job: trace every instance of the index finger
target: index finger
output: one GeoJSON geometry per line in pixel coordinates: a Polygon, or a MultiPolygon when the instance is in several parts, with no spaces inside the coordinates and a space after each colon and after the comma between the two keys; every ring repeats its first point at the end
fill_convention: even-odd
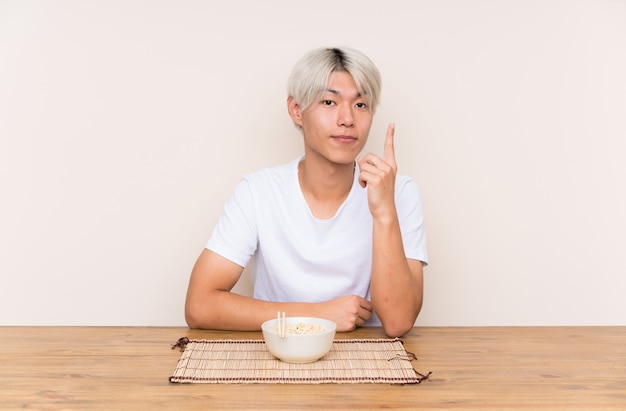
{"type": "Polygon", "coordinates": [[[394,143],[395,125],[394,123],[390,123],[387,128],[386,138],[385,140],[383,157],[386,162],[390,164],[395,165],[395,154],[394,143]]]}

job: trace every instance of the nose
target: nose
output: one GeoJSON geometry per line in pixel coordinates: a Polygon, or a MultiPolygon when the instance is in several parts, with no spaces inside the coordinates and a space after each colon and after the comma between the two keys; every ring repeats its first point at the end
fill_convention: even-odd
{"type": "Polygon", "coordinates": [[[338,125],[345,127],[352,127],[354,124],[354,118],[352,108],[349,104],[339,106],[338,117],[338,125]]]}

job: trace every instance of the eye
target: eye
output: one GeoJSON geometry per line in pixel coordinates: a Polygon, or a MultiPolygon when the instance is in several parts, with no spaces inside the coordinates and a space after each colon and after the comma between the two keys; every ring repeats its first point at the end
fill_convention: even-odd
{"type": "Polygon", "coordinates": [[[355,104],[355,107],[361,109],[367,109],[368,107],[367,103],[363,102],[360,102],[355,104]]]}
{"type": "Polygon", "coordinates": [[[323,100],[322,99],[321,104],[327,106],[332,106],[334,103],[334,101],[330,100],[323,100]]]}

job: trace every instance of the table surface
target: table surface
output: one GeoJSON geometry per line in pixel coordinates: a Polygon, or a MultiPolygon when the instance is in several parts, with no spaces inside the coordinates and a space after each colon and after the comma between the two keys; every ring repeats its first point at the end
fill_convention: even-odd
{"type": "MultiPolygon", "coordinates": [[[[201,339],[262,339],[261,332],[227,332],[192,330],[181,327],[0,327],[0,409],[99,409],[148,410],[233,409],[370,409],[381,408],[404,409],[489,410],[549,409],[574,410],[626,410],[626,327],[416,327],[403,339],[406,350],[419,357],[412,365],[419,373],[434,372],[428,380],[416,385],[348,384],[299,385],[293,384],[177,384],[168,382],[182,353],[170,347],[180,338],[201,339]]],[[[381,328],[362,328],[350,333],[338,333],[336,338],[386,338],[381,328]]]]}

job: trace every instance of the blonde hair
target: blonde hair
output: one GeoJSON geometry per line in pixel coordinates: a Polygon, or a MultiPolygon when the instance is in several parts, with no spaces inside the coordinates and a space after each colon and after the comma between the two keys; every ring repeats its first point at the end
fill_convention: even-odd
{"type": "Polygon", "coordinates": [[[288,81],[288,95],[294,99],[302,111],[306,110],[319,96],[327,90],[330,75],[335,72],[346,72],[351,75],[361,95],[367,100],[370,110],[374,113],[379,101],[382,80],[379,71],[371,60],[364,54],[356,50],[348,48],[321,48],[313,50],[302,57],[294,67],[288,81]]]}

